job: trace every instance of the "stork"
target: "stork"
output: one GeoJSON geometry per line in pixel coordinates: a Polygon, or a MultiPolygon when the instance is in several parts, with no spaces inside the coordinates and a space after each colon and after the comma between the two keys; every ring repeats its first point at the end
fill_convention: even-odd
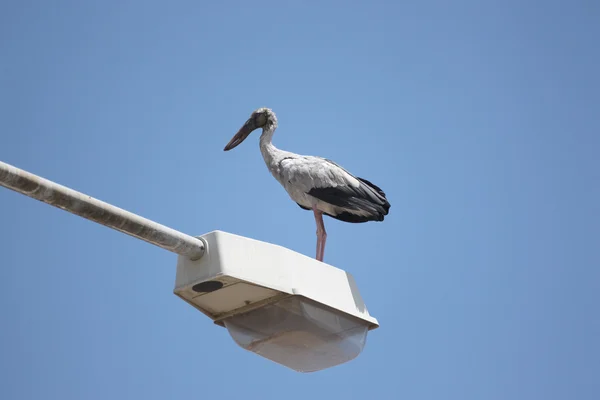
{"type": "Polygon", "coordinates": [[[229,151],[244,141],[253,131],[261,127],[260,149],[265,162],[272,175],[284,188],[292,199],[304,210],[312,210],[317,226],[317,239],[316,260],[323,261],[327,235],[324,224],[323,214],[341,221],[352,223],[361,223],[369,221],[383,221],[389,210],[390,206],[385,194],[379,187],[366,180],[353,175],[333,161],[320,157],[300,155],[276,148],[271,141],[278,124],[275,113],[270,108],[259,108],[253,112],[249,118],[225,147],[223,151],[229,151]]]}

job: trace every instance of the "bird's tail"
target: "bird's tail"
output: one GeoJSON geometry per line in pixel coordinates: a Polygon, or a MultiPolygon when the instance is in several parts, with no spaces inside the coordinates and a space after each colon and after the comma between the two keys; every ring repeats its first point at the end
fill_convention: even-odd
{"type": "Polygon", "coordinates": [[[375,192],[378,196],[383,204],[381,206],[384,210],[383,215],[387,215],[391,206],[388,200],[387,200],[385,192],[380,188],[376,185],[365,179],[364,178],[356,177],[358,180],[367,186],[375,192]]]}

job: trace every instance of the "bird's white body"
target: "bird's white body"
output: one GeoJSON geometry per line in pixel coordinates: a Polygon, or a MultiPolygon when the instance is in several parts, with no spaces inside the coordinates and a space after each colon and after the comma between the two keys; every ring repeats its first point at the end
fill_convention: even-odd
{"type": "Polygon", "coordinates": [[[360,184],[358,180],[339,166],[323,158],[311,156],[305,156],[277,149],[268,139],[269,133],[265,131],[261,136],[260,149],[267,167],[275,179],[282,185],[293,201],[308,209],[316,208],[326,214],[335,215],[345,211],[352,211],[345,208],[336,206],[316,198],[308,193],[312,189],[317,188],[347,186],[358,188],[360,184]]]}

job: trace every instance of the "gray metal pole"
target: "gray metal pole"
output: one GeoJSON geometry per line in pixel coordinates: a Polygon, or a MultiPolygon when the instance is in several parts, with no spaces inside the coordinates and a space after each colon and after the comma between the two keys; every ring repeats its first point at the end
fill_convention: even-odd
{"type": "Polygon", "coordinates": [[[175,253],[189,257],[194,260],[201,258],[205,250],[203,241],[134,214],[71,189],[35,175],[0,161],[0,185],[48,204],[140,239],[175,253]]]}

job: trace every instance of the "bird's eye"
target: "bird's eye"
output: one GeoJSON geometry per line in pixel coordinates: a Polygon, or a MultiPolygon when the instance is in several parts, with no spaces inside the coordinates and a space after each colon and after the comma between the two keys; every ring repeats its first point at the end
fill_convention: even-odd
{"type": "Polygon", "coordinates": [[[260,113],[255,115],[255,122],[258,127],[261,127],[265,125],[267,121],[267,118],[265,114],[264,113],[260,113]]]}

